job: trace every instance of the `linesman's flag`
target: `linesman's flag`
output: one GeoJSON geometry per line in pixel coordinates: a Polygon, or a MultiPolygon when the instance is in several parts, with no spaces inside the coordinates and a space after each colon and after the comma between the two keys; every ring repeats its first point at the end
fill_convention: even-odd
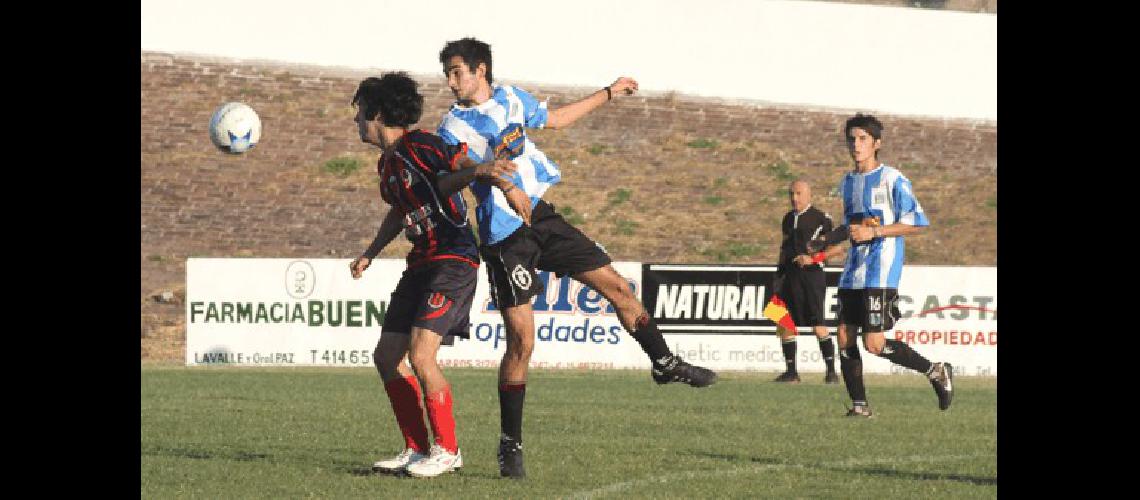
{"type": "Polygon", "coordinates": [[[792,317],[787,310],[786,304],[778,295],[773,294],[770,301],[765,307],[763,311],[763,315],[779,325],[791,331],[796,332],[796,326],[792,317]]]}

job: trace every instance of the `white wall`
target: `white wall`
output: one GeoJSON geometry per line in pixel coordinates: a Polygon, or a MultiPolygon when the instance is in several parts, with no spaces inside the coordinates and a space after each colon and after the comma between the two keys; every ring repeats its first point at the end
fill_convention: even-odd
{"type": "Polygon", "coordinates": [[[537,82],[558,85],[604,86],[621,74],[637,78],[645,92],[675,91],[687,94],[848,109],[895,114],[997,120],[997,15],[807,1],[692,0],[688,1],[623,0],[578,0],[573,3],[507,0],[324,0],[141,0],[141,50],[388,70],[400,69],[415,74],[440,74],[437,56],[444,42],[470,35],[492,44],[495,80],[537,82]]]}

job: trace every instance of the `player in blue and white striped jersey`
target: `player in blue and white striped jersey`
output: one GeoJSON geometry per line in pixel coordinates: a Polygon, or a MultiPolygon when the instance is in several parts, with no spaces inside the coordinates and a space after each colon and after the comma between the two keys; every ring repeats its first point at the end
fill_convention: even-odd
{"type": "Polygon", "coordinates": [[[847,416],[870,416],[862,374],[862,363],[854,337],[861,331],[867,351],[897,364],[926,374],[935,390],[942,411],[950,406],[952,395],[952,366],[948,363],[932,363],[901,341],[885,338],[884,331],[892,328],[900,316],[897,292],[903,268],[905,251],[903,236],[917,235],[929,222],[913,192],[910,181],[898,170],[879,161],[877,154],[881,144],[883,125],[874,116],[858,114],[846,121],[844,133],[849,151],[857,167],[843,177],[839,189],[843,204],[842,228],[846,230],[852,244],[839,283],[839,327],[837,333],[840,350],[840,362],[845,384],[854,404],[847,416]]]}
{"type": "Polygon", "coordinates": [[[476,219],[479,225],[480,250],[487,268],[492,299],[501,312],[507,330],[507,346],[499,371],[502,436],[499,449],[500,475],[508,477],[524,477],[521,449],[522,410],[528,367],[535,340],[532,298],[545,290],[536,271],[540,269],[573,278],[602,294],[615,308],[620,322],[650,358],[653,379],[659,384],[681,382],[698,388],[713,384],[717,375],[710,370],[689,364],[671,352],[656,325],[629,286],[628,281],[615,271],[605,250],[563,219],[542,197],[546,190],[561,180],[561,170],[527,137],[526,128],[564,128],[615,97],[634,94],[639,84],[626,76],[582,99],[552,110],[517,86],[493,84],[490,45],[469,37],[447,43],[439,55],[449,87],[458,99],[445,116],[436,132],[449,144],[467,143],[469,158],[480,163],[495,158],[507,158],[515,164],[514,187],[523,190],[532,202],[531,224],[527,227],[507,203],[504,196],[514,190],[509,186],[505,192],[475,184],[471,186],[477,200],[476,219]]]}

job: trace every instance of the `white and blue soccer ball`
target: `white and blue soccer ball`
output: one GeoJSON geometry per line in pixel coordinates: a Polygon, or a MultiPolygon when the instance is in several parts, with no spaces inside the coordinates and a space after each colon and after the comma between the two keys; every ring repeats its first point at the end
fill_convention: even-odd
{"type": "Polygon", "coordinates": [[[261,122],[257,113],[248,105],[238,102],[230,102],[223,105],[216,110],[211,118],[209,131],[212,142],[220,149],[228,153],[239,154],[251,149],[258,143],[261,133],[261,122]]]}

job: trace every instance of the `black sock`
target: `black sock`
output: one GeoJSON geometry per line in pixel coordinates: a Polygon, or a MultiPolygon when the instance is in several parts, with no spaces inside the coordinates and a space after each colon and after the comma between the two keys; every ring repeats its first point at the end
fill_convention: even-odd
{"type": "Polygon", "coordinates": [[[820,351],[822,356],[828,373],[835,373],[834,354],[834,344],[831,337],[829,336],[819,340],[820,351]]]}
{"type": "Polygon", "coordinates": [[[639,343],[643,351],[647,354],[654,365],[659,367],[664,365],[672,355],[662,335],[658,329],[656,324],[647,314],[643,314],[637,321],[635,326],[636,330],[631,332],[631,336],[639,343]]]}
{"type": "Polygon", "coordinates": [[[519,442],[522,442],[521,433],[523,408],[526,386],[525,382],[519,383],[500,382],[499,389],[501,432],[519,442]]]}
{"type": "Polygon", "coordinates": [[[932,363],[909,347],[906,343],[896,340],[891,339],[886,341],[885,345],[882,352],[879,356],[887,359],[896,364],[919,372],[925,374],[929,371],[932,363]]]}
{"type": "Polygon", "coordinates": [[[782,339],[781,343],[786,365],[786,371],[792,373],[796,373],[796,362],[795,358],[797,345],[796,337],[794,336],[789,339],[782,339]]]}
{"type": "Polygon", "coordinates": [[[842,350],[840,356],[840,365],[845,385],[848,393],[853,402],[862,405],[866,405],[866,397],[865,388],[863,383],[862,362],[858,346],[847,348],[842,350]]]}

